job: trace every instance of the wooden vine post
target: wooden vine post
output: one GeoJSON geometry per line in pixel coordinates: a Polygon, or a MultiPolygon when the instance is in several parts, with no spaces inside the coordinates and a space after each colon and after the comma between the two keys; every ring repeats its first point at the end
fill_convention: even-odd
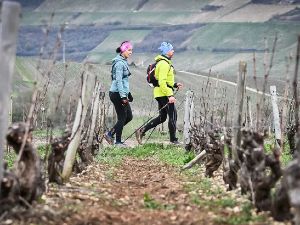
{"type": "Polygon", "coordinates": [[[242,119],[243,105],[245,89],[245,78],[247,65],[246,62],[240,61],[239,66],[239,72],[238,76],[237,89],[236,96],[234,113],[233,120],[233,131],[232,148],[233,158],[236,165],[240,166],[240,161],[238,155],[238,149],[240,148],[241,142],[241,129],[242,119]]]}
{"type": "Polygon", "coordinates": [[[0,69],[0,182],[3,177],[3,151],[5,148],[5,138],[8,126],[9,111],[10,107],[11,86],[11,82],[15,63],[16,47],[17,37],[20,19],[21,7],[19,3],[10,1],[4,1],[2,4],[1,18],[2,24],[2,30],[0,30],[0,69]]]}
{"type": "Polygon", "coordinates": [[[191,125],[193,114],[193,97],[194,95],[192,91],[187,91],[186,94],[185,106],[184,119],[184,144],[185,146],[189,145],[191,141],[190,138],[190,133],[191,125]]]}
{"type": "Polygon", "coordinates": [[[292,224],[299,225],[300,225],[300,196],[299,198],[300,188],[299,178],[300,168],[300,142],[299,119],[299,107],[298,84],[298,76],[300,57],[300,35],[298,35],[297,51],[296,56],[295,70],[294,74],[293,83],[293,95],[295,102],[295,106],[294,115],[295,119],[296,139],[296,150],[295,154],[296,158],[292,161],[289,164],[286,169],[286,173],[287,179],[286,179],[288,187],[288,193],[291,206],[295,209],[293,211],[294,217],[294,223],[292,224]]]}
{"type": "Polygon", "coordinates": [[[280,147],[281,133],[280,124],[279,111],[277,101],[276,86],[270,86],[271,100],[272,104],[273,116],[273,121],[275,132],[275,138],[276,146],[279,147],[280,147]]]}
{"type": "Polygon", "coordinates": [[[105,93],[102,89],[102,86],[101,89],[99,93],[98,116],[98,123],[97,127],[99,139],[98,141],[100,142],[98,151],[99,150],[100,152],[100,148],[102,147],[102,138],[105,131],[105,120],[106,110],[105,97],[105,93]]]}
{"type": "Polygon", "coordinates": [[[73,166],[75,161],[75,157],[81,140],[81,134],[85,119],[87,111],[87,106],[88,100],[86,94],[87,96],[87,86],[88,74],[84,72],[83,73],[82,82],[81,95],[78,101],[78,103],[74,124],[72,130],[71,141],[68,147],[65,159],[64,164],[62,175],[63,181],[67,181],[71,175],[73,166]]]}
{"type": "MultiPolygon", "coordinates": [[[[299,136],[299,107],[298,90],[298,72],[299,68],[300,54],[300,34],[298,37],[297,53],[296,58],[295,70],[293,82],[293,96],[295,100],[295,112],[294,110],[295,116],[295,124],[297,135],[298,138],[299,136]]],[[[299,152],[298,153],[300,156],[299,152]]]]}
{"type": "Polygon", "coordinates": [[[246,124],[248,128],[252,128],[253,127],[252,118],[251,102],[250,96],[247,96],[246,101],[246,124]]]}
{"type": "Polygon", "coordinates": [[[100,85],[99,81],[98,81],[95,86],[93,99],[92,110],[92,114],[90,127],[88,137],[88,152],[91,153],[91,151],[93,143],[94,135],[96,124],[98,113],[100,98],[100,85]]]}

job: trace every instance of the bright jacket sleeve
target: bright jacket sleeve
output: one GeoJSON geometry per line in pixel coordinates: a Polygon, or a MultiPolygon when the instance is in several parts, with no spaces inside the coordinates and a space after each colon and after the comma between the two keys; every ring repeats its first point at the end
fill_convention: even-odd
{"type": "Polygon", "coordinates": [[[127,95],[127,94],[123,86],[123,76],[124,68],[123,70],[124,65],[125,64],[120,61],[118,62],[116,62],[115,67],[115,75],[116,85],[121,98],[126,97],[127,95]]]}
{"type": "Polygon", "coordinates": [[[168,63],[164,61],[160,61],[157,66],[157,71],[156,71],[159,87],[161,92],[166,96],[172,96],[173,94],[173,93],[172,89],[167,86],[167,80],[168,74],[170,71],[170,67],[169,63],[168,63]]]}

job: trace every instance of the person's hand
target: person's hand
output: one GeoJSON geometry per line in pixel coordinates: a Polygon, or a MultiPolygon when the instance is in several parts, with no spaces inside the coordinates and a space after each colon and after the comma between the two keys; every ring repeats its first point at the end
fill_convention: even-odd
{"type": "Polygon", "coordinates": [[[171,96],[167,99],[169,99],[169,103],[171,104],[176,102],[176,98],[173,96],[171,96]]]}
{"type": "Polygon", "coordinates": [[[184,89],[183,88],[183,84],[181,83],[177,83],[177,86],[178,90],[184,89]]]}
{"type": "Polygon", "coordinates": [[[176,83],[175,82],[174,87],[178,89],[176,90],[180,90],[183,89],[183,84],[181,83],[176,83]]]}
{"type": "Polygon", "coordinates": [[[128,94],[128,101],[131,102],[133,101],[133,97],[130,91],[128,94]]]}
{"type": "Polygon", "coordinates": [[[126,97],[122,97],[124,98],[121,98],[121,102],[123,106],[127,105],[129,102],[127,98],[126,97]]]}

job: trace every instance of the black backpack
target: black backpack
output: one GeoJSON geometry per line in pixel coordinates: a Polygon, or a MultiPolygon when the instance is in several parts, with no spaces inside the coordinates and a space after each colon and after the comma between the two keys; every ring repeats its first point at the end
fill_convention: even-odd
{"type": "MultiPolygon", "coordinates": [[[[156,63],[150,64],[147,68],[147,74],[146,79],[149,85],[149,86],[154,87],[159,87],[158,81],[155,76],[155,70],[157,63],[161,61],[162,60],[166,61],[169,65],[169,62],[168,61],[164,59],[161,59],[155,62],[156,63]]],[[[171,70],[171,67],[170,68],[171,70]]]]}

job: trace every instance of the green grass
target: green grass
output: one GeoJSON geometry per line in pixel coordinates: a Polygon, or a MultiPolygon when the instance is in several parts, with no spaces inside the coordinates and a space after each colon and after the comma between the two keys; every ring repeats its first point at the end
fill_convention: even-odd
{"type": "MultiPolygon", "coordinates": [[[[43,25],[50,24],[51,15],[53,11],[49,12],[43,12],[31,11],[29,12],[24,12],[21,20],[21,24],[24,25],[43,25]]],[[[77,13],[75,12],[55,12],[51,25],[55,25],[59,26],[65,23],[65,22],[69,22],[72,21],[72,17],[77,13]]]]}
{"type": "Polygon", "coordinates": [[[265,215],[261,215],[255,216],[257,215],[252,215],[252,211],[253,209],[252,205],[248,202],[247,203],[243,203],[240,207],[242,207],[242,211],[240,213],[236,213],[222,217],[219,217],[215,219],[216,224],[220,224],[235,225],[246,224],[250,224],[253,222],[261,222],[266,221],[266,217],[265,215]]]}
{"type": "Polygon", "coordinates": [[[209,24],[201,29],[194,33],[190,41],[190,47],[199,47],[204,49],[211,48],[248,48],[265,49],[264,37],[268,38],[271,45],[277,32],[278,36],[278,41],[277,45],[278,49],[286,48],[292,44],[295,43],[296,37],[300,29],[300,25],[296,23],[291,23],[287,24],[283,23],[274,23],[268,22],[270,23],[215,23],[209,24]],[[217,33],[219,35],[214,35],[217,33]]]}
{"type": "MultiPolygon", "coordinates": [[[[43,129],[37,129],[33,131],[33,133],[32,131],[33,137],[40,138],[46,138],[47,136],[47,130],[43,129]]],[[[51,132],[53,132],[53,136],[60,136],[62,135],[64,131],[60,129],[55,129],[51,132]]],[[[49,136],[50,134],[50,130],[48,134],[49,136]]]]}
{"type": "Polygon", "coordinates": [[[216,214],[215,224],[226,224],[230,225],[247,224],[253,222],[266,221],[266,215],[257,215],[252,213],[254,209],[251,203],[247,200],[238,200],[232,197],[229,192],[224,192],[224,190],[219,187],[213,186],[211,178],[200,178],[199,171],[195,174],[188,174],[188,180],[194,182],[189,182],[185,186],[186,191],[189,193],[190,200],[192,204],[196,205],[201,208],[204,208],[216,214]],[[226,212],[226,216],[220,216],[221,212],[227,208],[234,208],[237,207],[241,210],[238,212],[226,212]]]}
{"type": "Polygon", "coordinates": [[[199,196],[197,193],[200,191],[202,193],[209,196],[213,196],[221,198],[224,194],[224,190],[220,187],[213,186],[211,178],[204,177],[200,177],[199,174],[203,173],[196,167],[194,167],[194,170],[191,169],[185,172],[184,174],[188,177],[190,182],[184,186],[185,190],[189,192],[194,200],[196,201],[194,196],[199,196]]]}
{"type": "Polygon", "coordinates": [[[152,209],[156,209],[161,208],[161,204],[156,201],[155,200],[155,199],[151,197],[149,193],[145,193],[144,196],[144,206],[147,208],[152,209]]]}
{"type": "Polygon", "coordinates": [[[209,208],[211,210],[215,209],[219,209],[223,208],[228,207],[232,208],[238,205],[237,201],[232,198],[228,197],[218,199],[210,200],[204,200],[200,197],[199,196],[194,194],[190,196],[191,202],[196,205],[202,207],[200,206],[205,206],[209,208]]]}
{"type": "Polygon", "coordinates": [[[12,168],[14,164],[14,162],[16,159],[16,155],[11,147],[11,152],[8,152],[4,153],[4,159],[7,163],[8,164],[8,168],[12,168]]]}
{"type": "Polygon", "coordinates": [[[23,58],[17,57],[15,67],[17,72],[21,77],[22,81],[25,82],[31,83],[34,79],[34,75],[33,75],[36,71],[32,63],[33,62],[32,60],[23,58]]]}
{"type": "MultiPolygon", "coordinates": [[[[293,159],[291,154],[290,153],[290,149],[289,144],[287,139],[285,139],[284,142],[284,147],[281,156],[280,160],[283,165],[284,166],[285,166],[293,159]]],[[[269,140],[269,142],[264,144],[264,146],[266,153],[271,154],[272,150],[274,147],[275,146],[274,137],[271,137],[269,140]]]]}
{"type": "MultiPolygon", "coordinates": [[[[125,11],[130,12],[134,10],[140,4],[140,0],[121,0],[108,3],[106,0],[91,0],[87,1],[79,0],[66,1],[52,0],[50,1],[46,1],[39,6],[37,10],[46,11],[61,11],[76,12],[80,11],[84,12],[88,11],[92,12],[107,11],[111,12],[112,10],[116,14],[125,11]]],[[[167,0],[163,1],[153,0],[146,3],[140,10],[151,11],[155,10],[162,11],[169,11],[176,14],[179,11],[184,11],[182,10],[191,11],[197,11],[207,4],[211,3],[213,0],[204,0],[200,1],[194,0],[190,0],[188,5],[180,0],[167,0]]]]}
{"type": "Polygon", "coordinates": [[[246,61],[248,65],[247,70],[247,74],[253,76],[253,50],[260,50],[261,52],[256,51],[256,62],[257,76],[260,77],[264,75],[264,70],[263,66],[264,58],[265,40],[267,40],[269,51],[272,49],[276,32],[278,38],[273,65],[271,72],[272,77],[281,77],[285,70],[285,57],[288,57],[290,53],[294,53],[296,48],[295,44],[300,30],[300,25],[292,22],[288,23],[272,22],[267,22],[265,23],[210,23],[198,29],[192,36],[186,44],[189,50],[201,49],[202,54],[212,58],[211,61],[204,57],[199,61],[203,61],[206,68],[202,68],[201,64],[197,63],[193,63],[190,65],[199,65],[199,69],[207,71],[209,67],[215,72],[221,72],[227,75],[234,76],[238,70],[238,62],[241,60],[246,61]],[[219,60],[218,57],[221,53],[223,60],[219,60]],[[239,49],[248,50],[245,52],[239,52],[239,49]],[[212,63],[214,59],[216,63],[212,63]]]}
{"type": "Polygon", "coordinates": [[[193,158],[192,155],[194,153],[185,153],[184,149],[175,146],[162,144],[155,144],[146,144],[142,146],[138,146],[134,148],[107,148],[102,151],[96,158],[99,162],[103,162],[117,165],[121,162],[123,158],[128,156],[133,157],[140,158],[153,157],[171,165],[177,166],[181,166],[185,164],[185,163],[193,158]]]}
{"type": "MultiPolygon", "coordinates": [[[[12,147],[10,152],[5,152],[4,156],[4,160],[8,163],[8,167],[11,168],[13,165],[17,157],[17,156],[14,151],[12,147]]],[[[44,159],[45,156],[47,151],[47,145],[41,145],[37,147],[37,151],[38,155],[42,158],[40,159],[44,159]]],[[[49,148],[48,153],[49,154],[51,150],[49,148]]]]}
{"type": "Polygon", "coordinates": [[[146,192],[147,193],[144,193],[143,201],[144,203],[144,207],[148,209],[157,209],[168,210],[172,210],[176,208],[176,205],[170,204],[163,204],[156,200],[151,196],[150,195],[150,194],[146,192]]]}

